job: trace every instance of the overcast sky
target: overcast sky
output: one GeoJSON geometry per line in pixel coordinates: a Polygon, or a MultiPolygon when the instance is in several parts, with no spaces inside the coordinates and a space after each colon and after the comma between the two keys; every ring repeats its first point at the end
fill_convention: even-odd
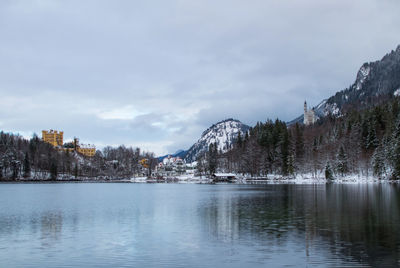
{"type": "Polygon", "coordinates": [[[290,120],[301,114],[305,98],[313,106],[329,96],[353,83],[358,69],[364,62],[377,60],[400,44],[400,0],[338,0],[332,1],[310,0],[158,0],[92,0],[63,1],[49,0],[0,0],[0,129],[28,136],[46,129],[64,130],[67,140],[76,136],[86,143],[94,143],[100,148],[106,145],[138,146],[157,154],[172,153],[179,149],[188,149],[212,123],[232,117],[250,125],[268,118],[290,120]]]}

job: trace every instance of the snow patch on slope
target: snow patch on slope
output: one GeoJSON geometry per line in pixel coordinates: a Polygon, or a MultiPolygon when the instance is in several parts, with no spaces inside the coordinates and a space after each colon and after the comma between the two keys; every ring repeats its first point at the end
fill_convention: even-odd
{"type": "Polygon", "coordinates": [[[196,160],[199,155],[207,151],[210,144],[216,143],[218,151],[225,152],[229,150],[238,136],[239,131],[243,137],[245,133],[250,128],[237,120],[232,119],[228,119],[215,124],[202,133],[201,137],[189,150],[185,158],[186,162],[192,162],[196,160]]]}
{"type": "Polygon", "coordinates": [[[368,64],[364,64],[360,69],[357,75],[357,79],[356,90],[361,90],[363,85],[363,84],[367,78],[370,73],[371,69],[369,65],[368,64]]]}
{"type": "Polygon", "coordinates": [[[335,103],[331,104],[326,104],[326,105],[324,109],[324,116],[326,116],[330,114],[335,116],[339,116],[340,114],[340,110],[337,104],[335,103]]]}
{"type": "Polygon", "coordinates": [[[315,109],[317,110],[322,108],[320,107],[322,107],[326,104],[327,100],[323,100],[315,109]]]}

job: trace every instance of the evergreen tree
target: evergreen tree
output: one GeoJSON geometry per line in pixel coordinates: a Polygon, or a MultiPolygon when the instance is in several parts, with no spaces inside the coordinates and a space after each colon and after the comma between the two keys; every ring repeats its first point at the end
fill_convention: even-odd
{"type": "Polygon", "coordinates": [[[249,139],[249,132],[246,132],[245,134],[244,143],[247,143],[249,139]]]}
{"type": "Polygon", "coordinates": [[[26,178],[30,176],[31,170],[30,162],[28,152],[26,152],[25,155],[24,164],[23,168],[24,174],[23,176],[26,178]]]}
{"type": "Polygon", "coordinates": [[[209,173],[212,174],[216,172],[217,164],[217,156],[218,150],[217,145],[216,143],[212,143],[209,145],[208,158],[208,165],[209,173]]]}
{"type": "Polygon", "coordinates": [[[400,137],[399,137],[395,145],[395,147],[393,153],[393,170],[391,179],[395,180],[399,180],[400,178],[400,137]]]}
{"type": "Polygon", "coordinates": [[[334,179],[333,172],[332,170],[329,162],[328,161],[325,167],[325,176],[326,180],[332,180],[334,179]]]}
{"type": "Polygon", "coordinates": [[[298,123],[296,123],[295,130],[295,146],[296,162],[297,162],[301,165],[303,164],[304,148],[304,140],[303,131],[298,123]]]}
{"type": "Polygon", "coordinates": [[[392,167],[392,174],[391,179],[398,180],[400,179],[400,120],[397,120],[396,126],[393,132],[391,145],[392,149],[390,153],[390,160],[392,167]]]}
{"type": "Polygon", "coordinates": [[[288,156],[287,171],[289,176],[293,176],[295,172],[294,161],[294,156],[295,155],[291,154],[288,156]]]}
{"type": "Polygon", "coordinates": [[[243,141],[241,136],[241,132],[239,131],[237,139],[237,144],[239,148],[241,148],[243,144],[243,141]]]}
{"type": "Polygon", "coordinates": [[[366,149],[371,149],[371,150],[377,147],[378,143],[378,141],[376,131],[376,127],[374,126],[370,126],[369,128],[367,137],[366,142],[366,149]]]}
{"type": "Polygon", "coordinates": [[[339,123],[337,130],[337,138],[338,140],[342,138],[343,134],[343,128],[342,123],[339,123]]]}
{"type": "Polygon", "coordinates": [[[385,168],[385,158],[382,146],[378,146],[375,151],[372,157],[372,161],[373,171],[374,175],[378,177],[379,179],[384,174],[385,168]]]}
{"type": "Polygon", "coordinates": [[[368,112],[362,124],[362,135],[364,142],[364,148],[367,150],[373,150],[377,147],[379,143],[378,142],[376,130],[377,124],[376,125],[376,121],[368,112]]]}
{"type": "Polygon", "coordinates": [[[337,170],[341,175],[342,176],[347,173],[348,173],[348,163],[347,156],[344,150],[343,146],[341,146],[337,157],[337,170]]]}
{"type": "Polygon", "coordinates": [[[201,179],[203,173],[205,170],[204,164],[203,161],[203,156],[198,156],[196,160],[197,164],[197,171],[199,174],[201,179]]]}
{"type": "Polygon", "coordinates": [[[55,160],[54,159],[51,163],[50,170],[50,175],[52,180],[56,180],[58,175],[57,165],[57,161],[55,160]]]}
{"type": "Polygon", "coordinates": [[[78,165],[76,162],[74,169],[74,177],[77,178],[78,176],[79,170],[78,169],[78,165]]]}
{"type": "Polygon", "coordinates": [[[284,125],[283,127],[282,125],[281,146],[281,161],[282,165],[281,167],[282,171],[282,175],[288,175],[288,163],[289,149],[290,143],[289,138],[289,134],[287,130],[286,125],[284,125]]]}
{"type": "Polygon", "coordinates": [[[13,179],[17,179],[19,174],[20,164],[21,163],[17,160],[13,160],[11,164],[12,164],[12,177],[13,179]]]}

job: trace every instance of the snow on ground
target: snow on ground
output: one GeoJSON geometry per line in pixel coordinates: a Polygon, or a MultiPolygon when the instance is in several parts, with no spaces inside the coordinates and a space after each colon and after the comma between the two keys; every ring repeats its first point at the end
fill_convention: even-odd
{"type": "Polygon", "coordinates": [[[145,183],[147,179],[147,177],[133,177],[135,178],[131,178],[130,181],[133,182],[141,183],[145,183]]]}
{"type": "MultiPolygon", "coordinates": [[[[328,183],[351,184],[378,183],[400,183],[400,181],[392,181],[388,179],[380,179],[376,177],[357,174],[353,174],[344,176],[336,176],[334,180],[330,181],[326,180],[323,173],[313,174],[310,173],[306,174],[298,174],[293,177],[285,177],[280,175],[272,174],[261,177],[252,177],[249,175],[230,174],[228,175],[236,175],[235,183],[240,184],[323,184],[328,183]]],[[[89,182],[104,181],[121,181],[137,183],[158,182],[164,182],[164,181],[158,181],[155,179],[149,179],[146,177],[135,177],[128,179],[111,180],[108,178],[103,177],[89,178],[82,177],[76,178],[70,175],[65,175],[59,174],[57,180],[58,181],[85,181],[89,182]]],[[[205,183],[212,183],[211,179],[204,176],[196,176],[192,173],[188,174],[179,175],[165,179],[166,182],[181,183],[185,184],[194,183],[198,184],[205,183]]],[[[32,176],[25,178],[19,178],[18,181],[36,181],[40,182],[50,180],[50,174],[43,172],[32,172],[32,176]]]]}
{"type": "Polygon", "coordinates": [[[210,182],[210,179],[209,179],[204,176],[200,177],[193,174],[184,174],[186,175],[181,175],[176,177],[178,181],[178,183],[205,183],[210,182]]]}
{"type": "MultiPolygon", "coordinates": [[[[262,177],[251,177],[248,175],[240,175],[236,174],[236,179],[235,183],[240,184],[324,184],[329,183],[352,184],[374,183],[389,182],[394,182],[386,179],[382,180],[375,177],[370,176],[368,177],[357,174],[347,175],[342,177],[338,176],[332,181],[327,181],[322,173],[316,174],[307,173],[309,174],[298,174],[293,177],[285,177],[280,175],[272,174],[262,177]]],[[[205,176],[200,177],[193,174],[182,174],[184,175],[179,175],[169,178],[165,178],[165,180],[170,182],[187,184],[192,183],[210,183],[213,181],[205,176]]],[[[144,177],[139,177],[135,178],[131,178],[131,182],[140,182],[144,183],[149,182],[154,182],[144,177]]]]}
{"type": "Polygon", "coordinates": [[[387,180],[381,180],[378,178],[370,176],[368,177],[357,174],[348,175],[341,177],[337,177],[331,181],[327,181],[324,176],[320,175],[315,176],[311,174],[299,174],[294,177],[285,177],[278,175],[272,174],[262,178],[247,178],[242,182],[247,183],[256,183],[279,184],[285,183],[292,184],[321,184],[330,183],[353,184],[371,183],[390,182],[394,182],[387,180]]]}
{"type": "Polygon", "coordinates": [[[400,88],[398,89],[394,92],[394,96],[398,97],[399,95],[400,97],[400,88]]]}
{"type": "MultiPolygon", "coordinates": [[[[211,182],[211,180],[204,176],[200,177],[193,174],[185,174],[183,175],[179,175],[172,177],[168,177],[164,178],[164,180],[158,182],[162,182],[167,181],[165,182],[184,183],[207,183],[211,182]]],[[[158,179],[149,179],[146,177],[136,177],[130,179],[130,182],[137,183],[157,182],[157,180],[158,179]]]]}

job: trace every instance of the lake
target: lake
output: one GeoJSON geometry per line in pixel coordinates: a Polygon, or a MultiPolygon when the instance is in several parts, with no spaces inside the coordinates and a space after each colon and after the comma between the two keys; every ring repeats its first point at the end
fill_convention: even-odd
{"type": "Polygon", "coordinates": [[[0,267],[267,267],[290,266],[295,267],[400,266],[400,185],[394,184],[263,185],[245,185],[225,184],[217,185],[177,184],[90,183],[54,183],[50,184],[0,184],[0,267]]]}

